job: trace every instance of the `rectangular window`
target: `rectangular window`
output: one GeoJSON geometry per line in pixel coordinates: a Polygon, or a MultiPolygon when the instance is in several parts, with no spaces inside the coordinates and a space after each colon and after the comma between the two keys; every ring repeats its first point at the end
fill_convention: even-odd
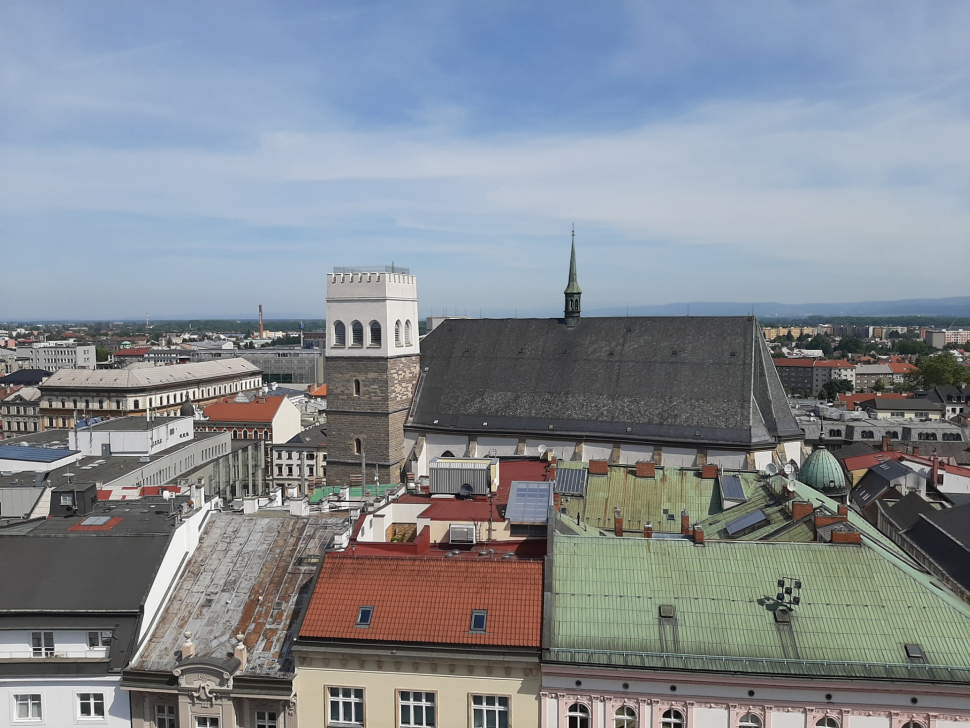
{"type": "Polygon", "coordinates": [[[80,719],[91,719],[104,718],[105,714],[104,697],[103,693],[79,693],[78,696],[79,709],[78,714],[80,719]]]}
{"type": "Polygon", "coordinates": [[[53,657],[54,653],[54,632],[32,632],[32,657],[53,657]]]}
{"type": "Polygon", "coordinates": [[[43,718],[42,707],[42,699],[40,694],[21,694],[14,695],[15,709],[15,721],[38,721],[43,718]]]}
{"type": "Polygon", "coordinates": [[[212,716],[198,716],[196,719],[196,728],[219,728],[219,718],[212,716]]]}
{"type": "Polygon", "coordinates": [[[371,623],[374,610],[374,608],[370,606],[360,606],[355,627],[369,627],[371,623]]]}
{"type": "Polygon", "coordinates": [[[256,711],[256,728],[278,728],[277,717],[277,713],[273,711],[256,711]]]}
{"type": "Polygon", "coordinates": [[[472,610],[470,631],[477,632],[486,632],[487,610],[472,610]]]}
{"type": "Polygon", "coordinates": [[[509,698],[504,696],[472,695],[472,715],[474,728],[509,728],[509,698]]]}
{"type": "Polygon", "coordinates": [[[155,705],[155,728],[176,728],[176,707],[172,705],[155,705]]]}
{"type": "Polygon", "coordinates": [[[435,693],[415,691],[399,691],[400,723],[400,728],[410,728],[414,727],[431,728],[436,727],[435,702],[435,693]]]}
{"type": "Polygon", "coordinates": [[[70,494],[61,494],[60,499],[60,506],[70,506],[73,504],[72,495],[70,494]]]}
{"type": "Polygon", "coordinates": [[[88,632],[88,642],[89,648],[95,648],[108,647],[110,642],[111,636],[111,632],[90,631],[92,632],[88,632]]]}
{"type": "Polygon", "coordinates": [[[364,725],[364,690],[359,688],[339,687],[329,687],[329,714],[331,723],[340,723],[354,725],[364,725]]]}

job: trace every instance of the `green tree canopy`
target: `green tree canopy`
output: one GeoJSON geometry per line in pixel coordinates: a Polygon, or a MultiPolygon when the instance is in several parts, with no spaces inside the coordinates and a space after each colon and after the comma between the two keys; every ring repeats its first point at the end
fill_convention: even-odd
{"type": "Polygon", "coordinates": [[[837,399],[838,394],[843,393],[849,393],[853,392],[853,386],[851,382],[847,380],[836,378],[825,383],[820,390],[820,397],[824,398],[831,401],[837,399]]]}
{"type": "Polygon", "coordinates": [[[919,375],[919,382],[923,388],[931,388],[939,386],[957,385],[970,383],[970,369],[961,365],[950,352],[921,358],[918,363],[919,375]]]}

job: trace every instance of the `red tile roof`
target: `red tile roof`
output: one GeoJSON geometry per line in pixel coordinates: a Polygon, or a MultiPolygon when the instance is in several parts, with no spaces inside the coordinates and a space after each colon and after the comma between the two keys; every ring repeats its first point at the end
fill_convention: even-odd
{"type": "Polygon", "coordinates": [[[325,384],[310,392],[309,391],[309,396],[314,397],[327,397],[327,385],[325,384]]]}
{"type": "Polygon", "coordinates": [[[863,455],[850,458],[846,458],[843,462],[846,469],[848,472],[863,470],[867,470],[882,462],[889,460],[893,460],[897,461],[902,458],[902,454],[896,451],[880,451],[863,455]]]}
{"type": "Polygon", "coordinates": [[[542,561],[494,560],[480,557],[478,561],[455,559],[358,556],[342,553],[325,556],[300,634],[300,638],[382,641],[446,645],[451,644],[540,648],[543,572],[542,561]],[[486,633],[470,633],[471,610],[487,610],[486,633]],[[372,606],[374,610],[370,628],[355,627],[360,606],[372,606]]]}
{"type": "Polygon", "coordinates": [[[213,404],[204,408],[203,413],[210,421],[219,422],[240,422],[271,423],[284,399],[280,397],[270,397],[266,398],[258,398],[251,403],[227,402],[213,404]]]}
{"type": "Polygon", "coordinates": [[[113,353],[115,357],[126,357],[143,356],[152,350],[151,347],[140,347],[136,348],[121,349],[113,353]]]}
{"type": "Polygon", "coordinates": [[[915,371],[917,371],[917,367],[912,364],[904,362],[890,362],[888,365],[894,373],[903,374],[915,371]]]}
{"type": "Polygon", "coordinates": [[[840,401],[846,404],[847,411],[853,411],[857,406],[878,398],[889,399],[899,399],[912,397],[911,393],[884,393],[879,394],[875,393],[841,394],[838,395],[840,401]]]}

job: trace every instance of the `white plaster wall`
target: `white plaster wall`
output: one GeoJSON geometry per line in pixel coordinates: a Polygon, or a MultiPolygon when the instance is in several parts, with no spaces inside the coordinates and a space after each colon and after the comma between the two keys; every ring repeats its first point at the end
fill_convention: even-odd
{"type": "Polygon", "coordinates": [[[696,465],[697,452],[696,449],[682,448],[662,447],[662,465],[666,467],[670,466],[677,467],[692,467],[696,465]]]}
{"type": "Polygon", "coordinates": [[[468,438],[464,436],[438,433],[430,433],[426,436],[425,449],[428,463],[433,457],[439,457],[446,451],[450,451],[457,457],[463,457],[467,451],[468,447],[468,438]]]}
{"type": "Polygon", "coordinates": [[[723,468],[732,469],[745,469],[746,454],[742,452],[732,451],[708,450],[707,461],[710,464],[716,464],[723,468]]]}
{"type": "Polygon", "coordinates": [[[495,449],[495,455],[499,457],[515,455],[518,447],[518,439],[514,438],[484,437],[479,437],[477,441],[478,443],[478,457],[488,457],[491,451],[495,449]]]}
{"type": "Polygon", "coordinates": [[[619,462],[623,464],[628,464],[632,465],[640,461],[652,461],[655,448],[651,445],[646,445],[624,444],[621,448],[620,458],[619,462]]]}
{"type": "Polygon", "coordinates": [[[725,708],[715,708],[695,707],[693,710],[693,721],[690,723],[696,728],[728,728],[729,710],[725,708]]]}
{"type": "Polygon", "coordinates": [[[39,678],[15,678],[5,678],[0,685],[0,728],[22,728],[26,726],[43,726],[47,728],[65,728],[79,725],[103,728],[130,728],[131,722],[129,695],[120,689],[120,677],[101,677],[88,679],[76,677],[63,679],[55,677],[39,678]],[[14,722],[15,708],[14,697],[18,694],[41,694],[43,717],[40,721],[14,722]],[[77,693],[94,692],[103,694],[105,702],[105,718],[78,720],[77,693]]]}
{"type": "Polygon", "coordinates": [[[75,462],[81,458],[81,453],[75,453],[73,454],[66,454],[66,456],[54,462],[49,463],[41,462],[30,462],[19,460],[0,459],[0,471],[4,472],[19,473],[23,472],[38,473],[49,472],[61,467],[75,462]]]}
{"type": "Polygon", "coordinates": [[[575,450],[575,443],[571,441],[566,441],[547,439],[526,439],[526,450],[525,454],[531,456],[537,456],[540,454],[539,449],[539,445],[544,445],[547,450],[552,450],[557,458],[565,460],[571,459],[575,450]]]}
{"type": "Polygon", "coordinates": [[[754,453],[755,466],[758,470],[762,470],[773,461],[773,451],[758,451],[754,453]]]}
{"type": "Polygon", "coordinates": [[[786,460],[793,460],[799,467],[802,463],[802,444],[799,440],[792,442],[784,442],[784,449],[786,456],[786,460]]]}
{"type": "Polygon", "coordinates": [[[583,462],[587,462],[590,460],[609,460],[612,454],[612,443],[592,443],[586,442],[583,447],[583,462]]]}
{"type": "Polygon", "coordinates": [[[770,722],[771,728],[806,728],[806,716],[802,713],[776,712],[770,713],[770,722]]]}
{"type": "Polygon", "coordinates": [[[302,430],[301,423],[301,416],[299,410],[287,397],[283,397],[282,402],[277,412],[272,421],[272,438],[273,444],[282,444],[290,440],[302,430]]]}
{"type": "Polygon", "coordinates": [[[385,541],[385,531],[392,523],[417,523],[419,514],[429,507],[430,503],[404,503],[392,502],[377,513],[367,516],[358,536],[358,541],[381,542],[385,541]]]}
{"type": "Polygon", "coordinates": [[[381,357],[419,354],[417,290],[415,277],[401,274],[360,274],[328,274],[327,279],[327,316],[328,332],[326,346],[326,357],[381,357]],[[333,325],[339,320],[345,324],[347,331],[347,347],[333,347],[333,325]],[[351,325],[354,320],[360,321],[364,328],[364,347],[351,347],[351,325]],[[379,347],[369,346],[370,333],[368,324],[376,319],[382,325],[382,341],[379,347]],[[402,323],[402,346],[395,346],[394,325],[399,319],[402,323]],[[404,321],[411,321],[411,341],[410,346],[404,345],[404,321]]]}
{"type": "Polygon", "coordinates": [[[891,723],[888,716],[876,716],[850,715],[846,721],[847,725],[846,728],[890,728],[891,723]]]}
{"type": "Polygon", "coordinates": [[[32,658],[32,631],[54,631],[54,654],[74,658],[85,658],[96,659],[103,658],[107,652],[107,648],[89,648],[87,642],[87,631],[75,630],[2,630],[0,634],[0,659],[7,658],[32,658]]]}

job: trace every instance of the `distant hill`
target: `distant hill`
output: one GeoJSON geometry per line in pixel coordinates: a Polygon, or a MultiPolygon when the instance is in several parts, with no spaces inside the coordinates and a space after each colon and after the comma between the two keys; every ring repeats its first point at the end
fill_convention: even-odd
{"type": "Polygon", "coordinates": [[[771,302],[749,303],[715,302],[694,302],[646,306],[604,308],[583,312],[591,316],[677,316],[690,315],[705,316],[754,314],[762,319],[775,318],[870,316],[925,316],[962,318],[970,316],[970,296],[933,299],[913,299],[890,301],[871,301],[855,302],[787,304],[771,302]]]}

